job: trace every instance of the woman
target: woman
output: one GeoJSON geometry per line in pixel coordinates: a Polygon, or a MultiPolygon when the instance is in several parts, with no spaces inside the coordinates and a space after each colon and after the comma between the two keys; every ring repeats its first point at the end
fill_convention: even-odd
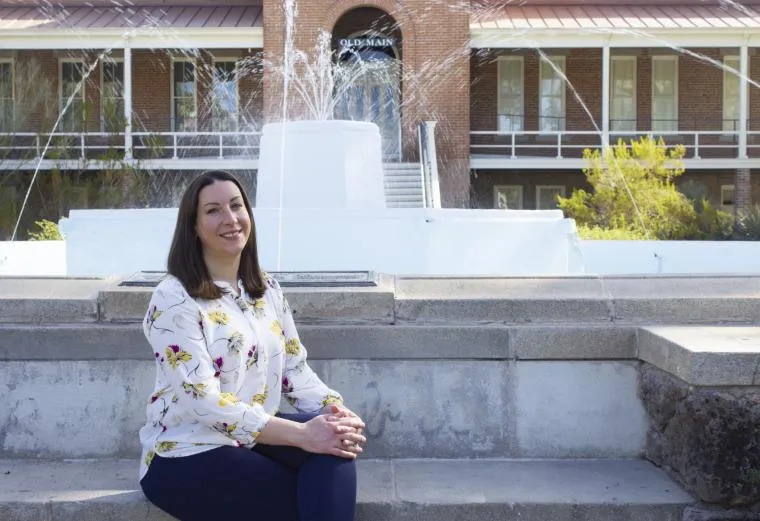
{"type": "Polygon", "coordinates": [[[148,422],[139,432],[143,449],[140,476],[142,490],[152,503],[182,521],[228,519],[295,521],[353,521],[356,498],[355,460],[366,440],[361,419],[343,406],[340,394],[328,388],[306,364],[306,351],[300,342],[289,306],[277,281],[260,271],[250,202],[238,180],[226,172],[214,171],[202,174],[191,183],[182,198],[168,260],[168,275],[155,289],[143,326],[157,363],[156,385],[148,406],[148,422]],[[300,413],[277,414],[282,396],[300,413]]]}

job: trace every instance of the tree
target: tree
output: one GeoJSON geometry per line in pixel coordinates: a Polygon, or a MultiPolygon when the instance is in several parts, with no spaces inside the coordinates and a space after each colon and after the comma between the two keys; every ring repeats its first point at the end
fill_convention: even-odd
{"type": "Polygon", "coordinates": [[[582,170],[593,189],[591,193],[577,188],[569,198],[558,197],[559,207],[580,226],[588,229],[621,230],[629,232],[632,236],[653,239],[687,239],[706,238],[714,233],[714,222],[725,219],[725,212],[714,212],[710,206],[711,218],[705,219],[697,213],[694,203],[677,189],[675,179],[684,173],[683,158],[686,149],[681,145],[668,148],[662,139],[656,140],[645,137],[626,144],[623,140],[603,151],[586,149],[583,156],[588,166],[582,170]]]}

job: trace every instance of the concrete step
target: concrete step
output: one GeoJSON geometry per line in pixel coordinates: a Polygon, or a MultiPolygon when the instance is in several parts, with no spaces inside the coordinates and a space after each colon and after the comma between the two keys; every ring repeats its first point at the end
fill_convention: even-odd
{"type": "Polygon", "coordinates": [[[404,208],[415,207],[420,208],[424,207],[422,183],[422,178],[419,163],[386,163],[383,168],[384,172],[384,180],[386,203],[390,208],[404,208]]]}
{"type": "MultiPolygon", "coordinates": [[[[681,521],[683,510],[693,503],[693,499],[659,469],[642,460],[365,460],[359,462],[359,492],[358,521],[477,521],[576,521],[681,521]]],[[[170,521],[170,517],[148,503],[139,489],[136,460],[82,460],[46,462],[23,460],[0,460],[0,520],[10,521],[170,521]]]]}
{"type": "MultiPolygon", "coordinates": [[[[586,324],[613,325],[755,324],[760,313],[760,277],[756,276],[597,276],[514,278],[474,277],[469,278],[423,277],[395,277],[380,274],[377,287],[297,287],[284,289],[300,324],[397,324],[408,323],[434,325],[446,324],[497,325],[538,324],[586,324]]],[[[0,277],[0,323],[36,323],[142,322],[153,287],[119,287],[119,279],[31,279],[0,277]]]]}

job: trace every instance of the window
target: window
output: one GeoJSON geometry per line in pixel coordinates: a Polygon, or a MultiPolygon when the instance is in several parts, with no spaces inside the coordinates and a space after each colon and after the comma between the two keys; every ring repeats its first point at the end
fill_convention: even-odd
{"type": "Polygon", "coordinates": [[[496,185],[494,188],[494,209],[506,209],[519,210],[523,208],[523,185],[496,185]]]}
{"type": "Polygon", "coordinates": [[[175,59],[173,63],[172,74],[172,127],[174,131],[181,132],[188,131],[192,132],[196,130],[196,117],[197,113],[196,102],[196,74],[195,63],[189,60],[183,60],[175,59]]]}
{"type": "Polygon", "coordinates": [[[564,131],[565,127],[565,81],[564,77],[565,63],[565,57],[548,57],[551,63],[542,57],[540,64],[539,92],[540,116],[539,130],[546,132],[564,131]]]}
{"type": "Polygon", "coordinates": [[[678,131],[678,56],[654,56],[652,64],[652,131],[678,131]]]}
{"type": "Polygon", "coordinates": [[[0,60],[0,132],[7,132],[11,131],[13,127],[14,111],[14,86],[13,63],[11,60],[0,60]]]}
{"type": "Polygon", "coordinates": [[[636,56],[614,56],[611,58],[610,83],[611,104],[610,111],[610,131],[632,132],[636,130],[637,107],[636,102],[636,56]]]}
{"type": "Polygon", "coordinates": [[[523,76],[524,66],[523,57],[517,56],[513,57],[500,57],[498,63],[498,93],[497,91],[498,130],[507,132],[524,130],[524,80],[523,76]]]}
{"type": "Polygon", "coordinates": [[[735,189],[734,185],[721,185],[721,209],[728,212],[732,212],[734,208],[735,194],[735,189]]]}
{"type": "Polygon", "coordinates": [[[12,186],[0,186],[0,233],[9,236],[12,234],[15,222],[18,217],[18,206],[22,200],[18,196],[16,187],[12,186]]]}
{"type": "Polygon", "coordinates": [[[537,186],[536,191],[536,209],[542,210],[543,209],[557,209],[557,196],[565,197],[565,186],[559,185],[545,185],[543,186],[537,186]]]}
{"type": "Polygon", "coordinates": [[[101,131],[106,132],[121,132],[125,129],[124,114],[124,67],[122,61],[108,60],[103,62],[102,68],[101,111],[101,131]]]}
{"type": "Polygon", "coordinates": [[[214,72],[211,103],[212,107],[212,117],[213,129],[216,131],[238,131],[238,92],[237,69],[235,60],[222,60],[214,62],[214,72]]]}
{"type": "Polygon", "coordinates": [[[723,58],[725,65],[737,71],[737,73],[724,69],[723,78],[723,130],[727,132],[739,131],[740,105],[740,89],[741,81],[738,72],[740,72],[740,60],[738,56],[727,56],[723,58]]]}
{"type": "Polygon", "coordinates": [[[63,114],[60,120],[60,128],[62,132],[79,132],[84,130],[85,115],[84,104],[84,92],[85,90],[83,82],[84,70],[84,62],[76,60],[62,60],[60,63],[60,90],[59,109],[63,114]]]}

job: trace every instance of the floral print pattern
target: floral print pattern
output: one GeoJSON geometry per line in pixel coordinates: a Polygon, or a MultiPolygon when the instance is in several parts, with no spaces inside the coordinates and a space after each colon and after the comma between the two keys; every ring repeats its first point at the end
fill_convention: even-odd
{"type": "Polygon", "coordinates": [[[278,409],[282,397],[301,412],[316,412],[329,403],[342,403],[341,395],[326,386],[307,364],[307,353],[297,333],[290,308],[277,281],[264,273],[267,290],[262,298],[250,299],[241,288],[239,296],[227,283],[217,282],[224,295],[218,300],[192,299],[177,278],[168,275],[155,289],[143,323],[143,331],[153,350],[157,370],[156,387],[147,401],[147,423],[140,431],[143,454],[140,467],[140,480],[155,456],[178,457],[198,453],[224,445],[252,447],[261,431],[278,409]]]}

